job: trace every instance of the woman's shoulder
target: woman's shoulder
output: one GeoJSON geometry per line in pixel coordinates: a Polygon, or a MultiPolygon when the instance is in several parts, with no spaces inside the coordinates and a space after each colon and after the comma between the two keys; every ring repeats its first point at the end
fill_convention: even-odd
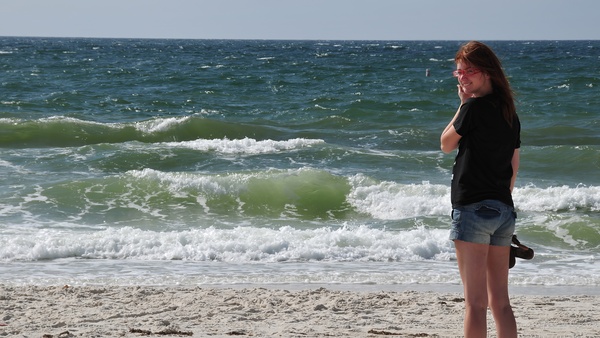
{"type": "Polygon", "coordinates": [[[461,108],[468,110],[475,110],[473,111],[485,110],[487,111],[492,109],[495,110],[501,110],[501,102],[500,98],[492,94],[480,97],[471,98],[466,101],[461,108]]]}

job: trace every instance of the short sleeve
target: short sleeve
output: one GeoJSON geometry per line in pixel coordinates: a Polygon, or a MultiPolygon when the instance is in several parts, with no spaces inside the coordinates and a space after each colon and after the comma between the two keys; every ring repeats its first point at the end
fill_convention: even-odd
{"type": "Polygon", "coordinates": [[[514,148],[518,150],[521,146],[521,141],[520,137],[521,131],[521,127],[520,122],[517,116],[515,116],[515,120],[516,124],[515,129],[516,127],[516,140],[514,148]]]}
{"type": "Polygon", "coordinates": [[[469,132],[472,127],[472,120],[470,112],[471,110],[473,100],[470,100],[465,103],[459,108],[459,113],[456,120],[455,119],[454,126],[456,131],[459,135],[464,136],[469,132]]]}

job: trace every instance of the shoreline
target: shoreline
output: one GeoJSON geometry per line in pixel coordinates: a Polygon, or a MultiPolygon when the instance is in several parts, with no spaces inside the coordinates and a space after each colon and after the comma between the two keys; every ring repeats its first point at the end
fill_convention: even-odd
{"type": "MultiPolygon", "coordinates": [[[[386,290],[377,285],[353,290],[342,290],[343,285],[320,286],[307,284],[289,287],[280,285],[252,285],[193,287],[161,286],[20,286],[0,285],[0,324],[0,336],[21,337],[126,337],[159,336],[229,337],[234,336],[263,337],[376,337],[387,336],[410,337],[461,337],[464,302],[462,292],[421,290],[409,290],[410,284],[403,290],[386,290]]],[[[511,298],[519,330],[520,337],[549,337],[556,336],[577,337],[600,336],[599,315],[596,310],[600,303],[600,295],[535,295],[513,294],[511,298]]],[[[490,337],[496,337],[491,315],[487,315],[490,337]]]]}
{"type": "MultiPolygon", "coordinates": [[[[447,293],[458,293],[462,294],[463,290],[462,285],[452,284],[435,284],[431,283],[425,284],[355,284],[331,283],[327,284],[323,283],[296,283],[294,284],[259,284],[209,285],[204,285],[201,287],[220,289],[225,289],[229,288],[234,289],[254,288],[281,289],[295,291],[323,288],[335,291],[366,292],[402,292],[409,291],[424,292],[447,293]]],[[[551,286],[537,285],[509,285],[509,296],[515,296],[519,295],[526,296],[570,296],[574,295],[591,296],[600,296],[600,287],[592,286],[575,286],[555,285],[551,286]]]]}

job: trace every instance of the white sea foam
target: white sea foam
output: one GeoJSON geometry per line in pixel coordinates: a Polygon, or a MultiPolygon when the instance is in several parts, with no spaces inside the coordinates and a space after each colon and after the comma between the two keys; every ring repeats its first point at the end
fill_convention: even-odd
{"type": "Polygon", "coordinates": [[[518,188],[515,188],[513,196],[517,208],[530,211],[552,211],[565,210],[588,209],[592,211],[600,211],[600,186],[591,186],[579,185],[574,187],[563,185],[565,186],[539,188],[532,185],[518,188]]]}
{"type": "Polygon", "coordinates": [[[379,182],[373,181],[363,175],[356,175],[350,179],[353,189],[348,199],[353,206],[354,206],[361,212],[367,213],[378,219],[389,220],[432,215],[444,215],[449,213],[450,190],[448,186],[431,184],[428,181],[421,184],[402,184],[394,182],[379,182]]]}
{"type": "Polygon", "coordinates": [[[146,133],[150,133],[159,132],[163,131],[168,130],[174,126],[182,124],[188,121],[192,117],[186,116],[184,117],[162,118],[153,119],[135,123],[135,127],[139,130],[146,133]]]}
{"type": "MultiPolygon", "coordinates": [[[[389,285],[394,284],[458,284],[459,280],[452,244],[447,238],[447,230],[418,227],[404,231],[388,231],[361,226],[340,228],[298,229],[290,227],[272,228],[241,227],[230,229],[211,228],[182,231],[151,231],[128,227],[119,229],[109,228],[94,232],[80,233],[54,229],[49,229],[13,236],[9,242],[0,236],[0,259],[5,262],[0,266],[0,283],[58,283],[79,284],[94,283],[111,284],[174,285],[261,283],[332,283],[389,285]]],[[[535,261],[519,260],[510,274],[511,285],[600,285],[597,263],[597,258],[589,254],[570,254],[546,252],[537,248],[535,261]]]]}
{"type": "MultiPolygon", "coordinates": [[[[443,184],[433,184],[425,180],[419,184],[407,184],[389,181],[378,181],[361,173],[347,178],[351,188],[346,200],[359,212],[364,213],[380,220],[398,220],[415,217],[448,215],[450,211],[450,186],[443,184]]],[[[269,171],[243,174],[235,173],[224,175],[207,175],[190,172],[176,173],[156,171],[152,169],[136,170],[128,173],[135,177],[159,181],[167,184],[174,193],[186,188],[195,188],[200,192],[226,194],[235,194],[246,189],[250,178],[260,178],[264,180],[276,179],[282,175],[294,175],[308,171],[321,172],[310,168],[302,168],[297,170],[279,171],[269,171]]],[[[535,212],[551,212],[583,209],[593,211],[600,211],[600,187],[579,185],[574,187],[565,186],[540,188],[529,186],[515,188],[513,195],[516,209],[520,211],[535,212]]],[[[211,149],[231,153],[238,151],[246,153],[266,153],[283,149],[293,149],[315,143],[320,141],[295,140],[278,143],[253,141],[237,143],[226,140],[216,140],[213,142],[185,142],[185,146],[196,147],[205,150],[211,149]]],[[[336,175],[328,174],[333,179],[336,175]]]]}
{"type": "Polygon", "coordinates": [[[165,143],[165,145],[172,147],[182,147],[202,151],[214,151],[225,154],[265,154],[304,148],[313,146],[319,144],[324,144],[324,141],[319,139],[309,139],[299,138],[280,141],[270,140],[257,140],[246,137],[242,139],[202,139],[191,141],[165,143]]]}
{"type": "Polygon", "coordinates": [[[7,261],[31,261],[77,257],[93,259],[183,260],[196,261],[246,262],[327,261],[384,261],[447,260],[452,257],[452,249],[445,230],[420,227],[400,232],[391,232],[381,229],[375,229],[364,226],[346,226],[339,228],[296,229],[288,226],[275,229],[271,228],[239,227],[232,229],[218,229],[213,227],[182,231],[153,231],[127,227],[118,229],[110,228],[100,231],[81,233],[64,231],[57,229],[46,229],[15,236],[10,241],[0,237],[0,259],[7,261]]]}

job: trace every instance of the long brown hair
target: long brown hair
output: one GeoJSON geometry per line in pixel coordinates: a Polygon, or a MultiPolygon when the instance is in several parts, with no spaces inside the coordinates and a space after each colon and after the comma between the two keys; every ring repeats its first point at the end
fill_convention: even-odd
{"type": "Polygon", "coordinates": [[[465,63],[470,64],[479,69],[490,76],[493,91],[501,98],[502,110],[504,118],[508,124],[512,127],[512,123],[516,115],[516,109],[514,101],[514,94],[504,72],[500,61],[490,47],[478,41],[470,41],[460,47],[455,57],[455,63],[465,63]]]}

